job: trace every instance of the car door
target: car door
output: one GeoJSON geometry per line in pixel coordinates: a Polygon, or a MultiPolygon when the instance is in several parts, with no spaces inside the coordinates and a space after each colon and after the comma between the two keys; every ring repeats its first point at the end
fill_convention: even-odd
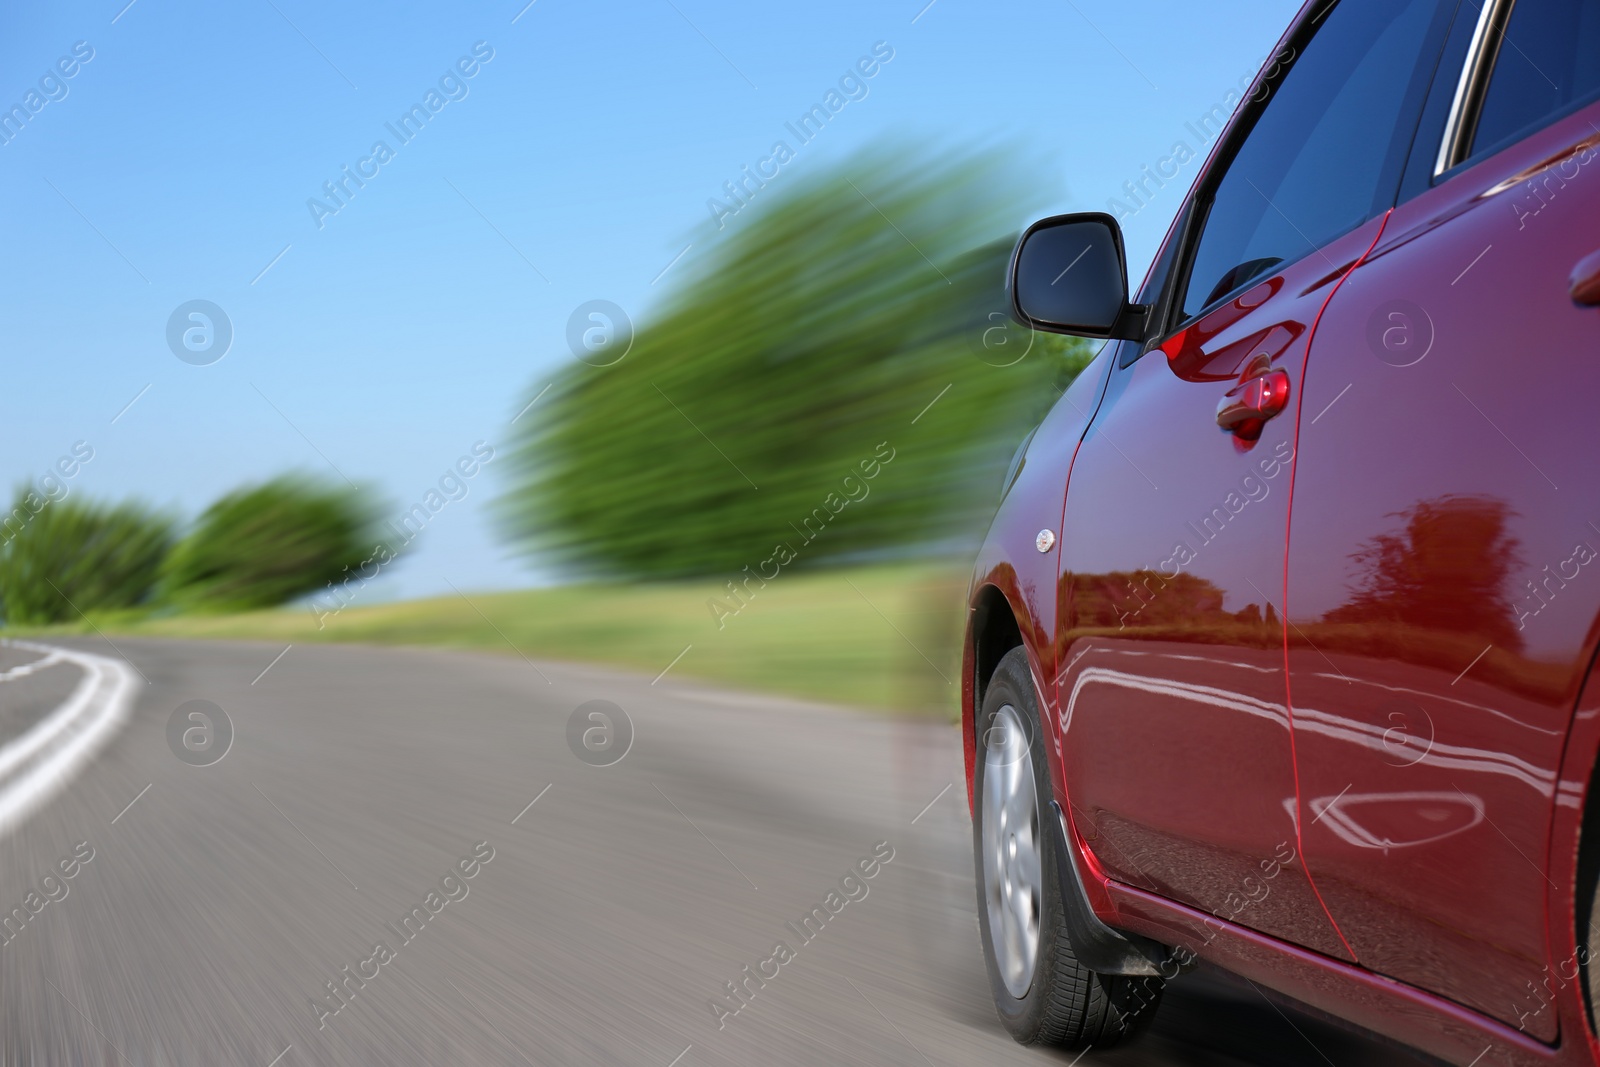
{"type": "Polygon", "coordinates": [[[1334,918],[1364,967],[1453,999],[1548,1040],[1557,1034],[1546,982],[1547,852],[1554,804],[1578,804],[1581,786],[1557,787],[1563,746],[1600,611],[1600,433],[1593,414],[1600,392],[1600,122],[1600,68],[1600,0],[1465,4],[1455,36],[1466,56],[1441,70],[1407,184],[1418,193],[1395,208],[1376,247],[1332,300],[1316,337],[1302,389],[1289,560],[1289,664],[1306,860],[1334,918]]]}
{"type": "Polygon", "coordinates": [[[1420,108],[1419,59],[1443,28],[1437,0],[1347,0],[1311,6],[1279,51],[1276,78],[1258,86],[1217,152],[1168,244],[1173,254],[1152,313],[1159,347],[1132,346],[1074,460],[1062,531],[1059,697],[1064,785],[1076,831],[1101,869],[1122,882],[1339,958],[1351,958],[1298,858],[1292,742],[1284,680],[1283,572],[1299,383],[1308,340],[1328,296],[1373,243],[1392,197],[1407,142],[1391,134],[1420,108]]]}

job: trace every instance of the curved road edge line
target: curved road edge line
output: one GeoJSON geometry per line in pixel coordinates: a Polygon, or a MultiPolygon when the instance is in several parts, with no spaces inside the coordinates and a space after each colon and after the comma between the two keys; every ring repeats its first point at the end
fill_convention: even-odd
{"type": "Polygon", "coordinates": [[[0,834],[14,828],[63,788],[85,766],[127,719],[134,702],[136,678],[129,665],[117,659],[63,648],[9,640],[9,645],[55,656],[84,670],[84,677],[68,699],[27,732],[0,748],[0,834]]]}

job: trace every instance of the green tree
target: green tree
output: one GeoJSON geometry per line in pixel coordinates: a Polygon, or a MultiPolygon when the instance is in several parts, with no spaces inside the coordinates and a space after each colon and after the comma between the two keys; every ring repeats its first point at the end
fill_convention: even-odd
{"type": "Polygon", "coordinates": [[[134,607],[147,601],[157,580],[159,568],[173,541],[171,520],[133,502],[110,506],[74,499],[48,500],[25,483],[15,491],[10,512],[5,516],[0,555],[0,602],[8,625],[38,625],[71,620],[83,613],[134,607]]]}
{"type": "Polygon", "coordinates": [[[170,555],[162,573],[162,598],[183,609],[214,611],[246,610],[280,604],[343,578],[346,569],[358,567],[387,541],[377,528],[378,511],[366,493],[287,474],[263,484],[234,491],[210,506],[170,555]]]}
{"type": "Polygon", "coordinates": [[[869,152],[822,176],[764,192],[744,210],[706,255],[679,268],[684,282],[651,317],[621,361],[603,367],[575,361],[560,373],[545,402],[523,419],[511,459],[515,488],[501,503],[509,534],[524,550],[577,571],[603,575],[660,578],[738,571],[771,556],[778,541],[791,545],[798,566],[935,548],[965,550],[993,507],[1000,478],[1015,446],[1087,361],[1087,346],[1006,326],[1003,282],[1015,226],[1037,199],[1027,173],[999,152],[952,158],[897,147],[869,152]],[[861,464],[894,455],[865,483],[861,464]]]}

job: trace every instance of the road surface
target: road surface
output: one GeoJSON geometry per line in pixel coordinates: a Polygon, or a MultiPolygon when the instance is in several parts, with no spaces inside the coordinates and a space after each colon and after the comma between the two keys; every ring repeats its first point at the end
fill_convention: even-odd
{"type": "MultiPolygon", "coordinates": [[[[0,911],[13,916],[0,955],[4,1063],[288,1067],[319,1064],[873,1065],[1054,1064],[1074,1057],[1014,1046],[993,1018],[978,943],[957,731],[596,668],[440,651],[118,640],[68,644],[130,663],[137,673],[130,713],[94,758],[0,840],[0,911]],[[605,721],[582,716],[571,744],[568,720],[593,699],[623,708],[634,729],[625,756],[608,766],[623,744],[621,724],[605,748],[605,721]],[[221,723],[174,711],[203,700],[224,712],[234,735],[219,761],[221,723]],[[799,926],[821,904],[827,923],[799,926]]],[[[1151,1035],[1084,1064],[1401,1064],[1415,1061],[1269,1002],[1245,983],[1202,971],[1173,986],[1151,1035]]],[[[71,690],[80,667],[64,662],[0,683],[0,728],[24,730],[71,690]]],[[[4,649],[0,671],[39,654],[4,649]]]]}

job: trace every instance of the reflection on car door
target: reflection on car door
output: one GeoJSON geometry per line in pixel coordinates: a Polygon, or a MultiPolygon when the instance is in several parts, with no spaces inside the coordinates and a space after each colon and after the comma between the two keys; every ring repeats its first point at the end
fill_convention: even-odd
{"type": "Polygon", "coordinates": [[[1294,769],[1285,686],[1281,599],[1296,410],[1283,400],[1297,393],[1311,327],[1338,282],[1371,246],[1381,227],[1380,189],[1405,156],[1392,133],[1419,102],[1417,59],[1441,28],[1437,0],[1346,0],[1325,14],[1243,139],[1232,137],[1196,196],[1197,235],[1177,261],[1164,305],[1180,328],[1160,347],[1117,372],[1074,463],[1063,529],[1059,692],[1065,785],[1076,829],[1103,870],[1122,882],[1343,959],[1351,958],[1297,857],[1294,769]]]}
{"type": "Polygon", "coordinates": [[[1600,311],[1574,303],[1574,267],[1600,273],[1600,108],[1591,104],[1528,136],[1522,127],[1600,87],[1600,0],[1517,0],[1478,129],[1440,153],[1438,139],[1421,149],[1430,172],[1464,154],[1480,158],[1394,210],[1379,244],[1332,300],[1315,339],[1303,388],[1289,555],[1290,675],[1306,860],[1333,917],[1364,967],[1457,1000],[1547,1040],[1556,1037],[1555,1012],[1542,994],[1546,960],[1547,850],[1553,804],[1578,804],[1585,782],[1557,782],[1562,749],[1600,610],[1600,483],[1594,403],[1600,395],[1600,311]]]}

